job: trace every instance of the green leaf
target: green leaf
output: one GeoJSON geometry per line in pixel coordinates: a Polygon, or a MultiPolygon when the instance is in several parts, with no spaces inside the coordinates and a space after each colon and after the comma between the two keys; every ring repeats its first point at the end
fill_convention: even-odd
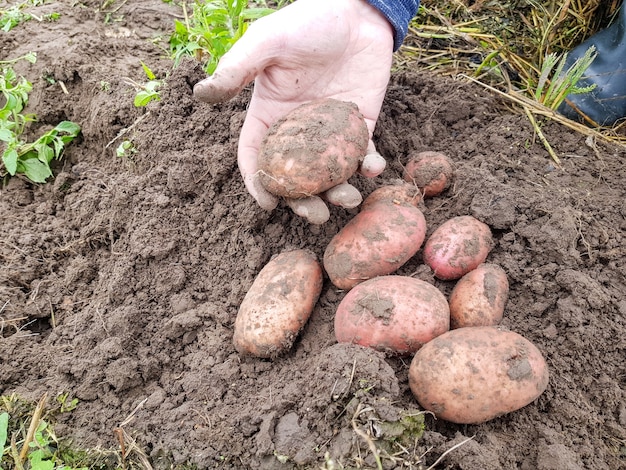
{"type": "Polygon", "coordinates": [[[38,154],[38,159],[42,162],[48,164],[52,161],[55,156],[55,153],[52,148],[47,145],[43,143],[39,143],[35,148],[38,154]]]}
{"type": "Polygon", "coordinates": [[[136,95],[134,99],[134,105],[137,107],[141,107],[145,106],[151,102],[154,98],[156,94],[146,91],[139,91],[136,95]]]}
{"type": "Polygon", "coordinates": [[[2,160],[6,169],[10,175],[14,176],[17,170],[18,156],[17,151],[12,148],[8,149],[3,153],[2,160]]]}
{"type": "Polygon", "coordinates": [[[77,124],[73,122],[69,121],[61,121],[54,129],[59,132],[63,132],[71,135],[76,137],[80,133],[81,127],[77,124]]]}
{"type": "Polygon", "coordinates": [[[53,470],[55,466],[52,460],[45,459],[46,455],[43,450],[37,449],[29,454],[29,458],[31,466],[31,470],[53,470]]]}
{"type": "Polygon", "coordinates": [[[32,181],[36,183],[45,183],[48,177],[52,176],[52,173],[48,165],[44,164],[36,158],[27,158],[19,161],[18,170],[23,173],[32,181]]]}
{"type": "Polygon", "coordinates": [[[8,430],[9,415],[6,411],[0,414],[0,459],[1,461],[1,456],[5,446],[7,440],[8,430]]]}
{"type": "Polygon", "coordinates": [[[5,142],[9,142],[13,140],[14,138],[14,134],[8,129],[4,128],[0,128],[0,140],[5,142]]]}
{"type": "Polygon", "coordinates": [[[155,74],[152,71],[143,61],[140,61],[141,64],[143,69],[146,76],[149,80],[155,80],[156,78],[155,74]]]}

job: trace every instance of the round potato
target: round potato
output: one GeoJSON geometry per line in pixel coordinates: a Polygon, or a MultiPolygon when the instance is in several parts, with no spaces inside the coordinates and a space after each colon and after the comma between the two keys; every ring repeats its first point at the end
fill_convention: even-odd
{"type": "Polygon", "coordinates": [[[233,341],[238,352],[265,358],[274,357],[291,348],[296,337],[309,318],[319,297],[323,282],[322,268],[315,255],[307,250],[296,250],[283,253],[274,258],[261,270],[241,303],[235,323],[233,341]]]}
{"type": "Polygon", "coordinates": [[[426,224],[423,213],[414,206],[405,202],[389,200],[383,200],[365,207],[335,235],[325,250],[323,262],[326,271],[331,281],[336,287],[347,290],[364,281],[374,277],[393,273],[418,252],[425,238],[426,224]]]}
{"type": "Polygon", "coordinates": [[[412,182],[422,191],[425,198],[432,197],[440,194],[450,186],[454,173],[454,166],[452,161],[444,154],[440,152],[430,151],[425,151],[411,154],[404,170],[403,177],[407,182],[412,182]]]}
{"type": "Polygon", "coordinates": [[[334,321],[335,333],[338,342],[357,344],[393,354],[404,355],[415,352],[424,344],[450,329],[450,317],[448,304],[444,295],[434,286],[424,281],[406,276],[388,275],[370,279],[354,287],[343,299],[338,307],[334,321]]]}
{"type": "Polygon", "coordinates": [[[517,333],[494,326],[461,328],[444,333],[423,346],[414,356],[409,369],[409,383],[411,391],[423,408],[434,413],[437,418],[456,423],[467,424],[478,424],[519,409],[534,401],[546,389],[549,376],[546,361],[535,345],[517,333]]]}
{"type": "Polygon", "coordinates": [[[292,111],[271,126],[261,144],[258,157],[259,173],[262,185],[270,192],[276,195],[294,199],[309,197],[323,192],[339,184],[346,182],[357,170],[367,151],[369,132],[364,119],[357,106],[353,103],[330,99],[324,99],[303,104],[292,111]]]}
{"type": "Polygon", "coordinates": [[[492,235],[489,226],[469,215],[456,217],[448,220],[435,230],[425,243],[423,255],[424,262],[432,268],[436,277],[443,280],[451,280],[458,279],[484,262],[493,245],[492,235]]]}
{"type": "Polygon", "coordinates": [[[451,320],[451,328],[456,328],[474,326],[493,326],[499,324],[502,319],[509,292],[509,285],[506,273],[499,265],[488,263],[483,263],[465,275],[459,280],[450,294],[449,301],[451,320]]]}

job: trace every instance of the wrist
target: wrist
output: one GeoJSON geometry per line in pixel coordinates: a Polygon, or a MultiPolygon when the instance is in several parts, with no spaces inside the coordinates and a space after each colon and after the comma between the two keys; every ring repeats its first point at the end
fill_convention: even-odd
{"type": "Polygon", "coordinates": [[[417,12],[419,5],[419,0],[362,0],[365,1],[380,13],[389,23],[392,28],[393,33],[394,45],[393,50],[396,51],[401,45],[408,31],[408,24],[417,12]]]}

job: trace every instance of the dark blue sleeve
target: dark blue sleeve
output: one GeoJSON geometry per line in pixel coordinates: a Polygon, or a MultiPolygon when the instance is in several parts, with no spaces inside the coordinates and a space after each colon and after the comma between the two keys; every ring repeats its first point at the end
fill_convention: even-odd
{"type": "Polygon", "coordinates": [[[367,0],[370,4],[376,8],[388,19],[395,31],[394,42],[394,52],[400,47],[408,31],[408,25],[411,19],[416,15],[419,5],[419,0],[367,0]]]}

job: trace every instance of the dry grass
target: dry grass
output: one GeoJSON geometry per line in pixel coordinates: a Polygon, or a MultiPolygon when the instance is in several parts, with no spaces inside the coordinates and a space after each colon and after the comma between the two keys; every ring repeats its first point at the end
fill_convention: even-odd
{"type": "MultiPolygon", "coordinates": [[[[622,0],[564,0],[512,0],[508,2],[497,2],[489,0],[424,0],[418,14],[411,24],[404,45],[397,55],[395,67],[399,69],[418,68],[456,77],[463,76],[484,86],[497,93],[517,110],[526,114],[540,137],[542,121],[549,120],[557,121],[580,133],[626,147],[626,123],[622,122],[610,127],[588,127],[567,119],[539,103],[534,97],[547,57],[551,54],[563,54],[608,25],[618,13],[622,0]]],[[[557,163],[559,158],[551,152],[549,142],[543,143],[557,163]]]]}

